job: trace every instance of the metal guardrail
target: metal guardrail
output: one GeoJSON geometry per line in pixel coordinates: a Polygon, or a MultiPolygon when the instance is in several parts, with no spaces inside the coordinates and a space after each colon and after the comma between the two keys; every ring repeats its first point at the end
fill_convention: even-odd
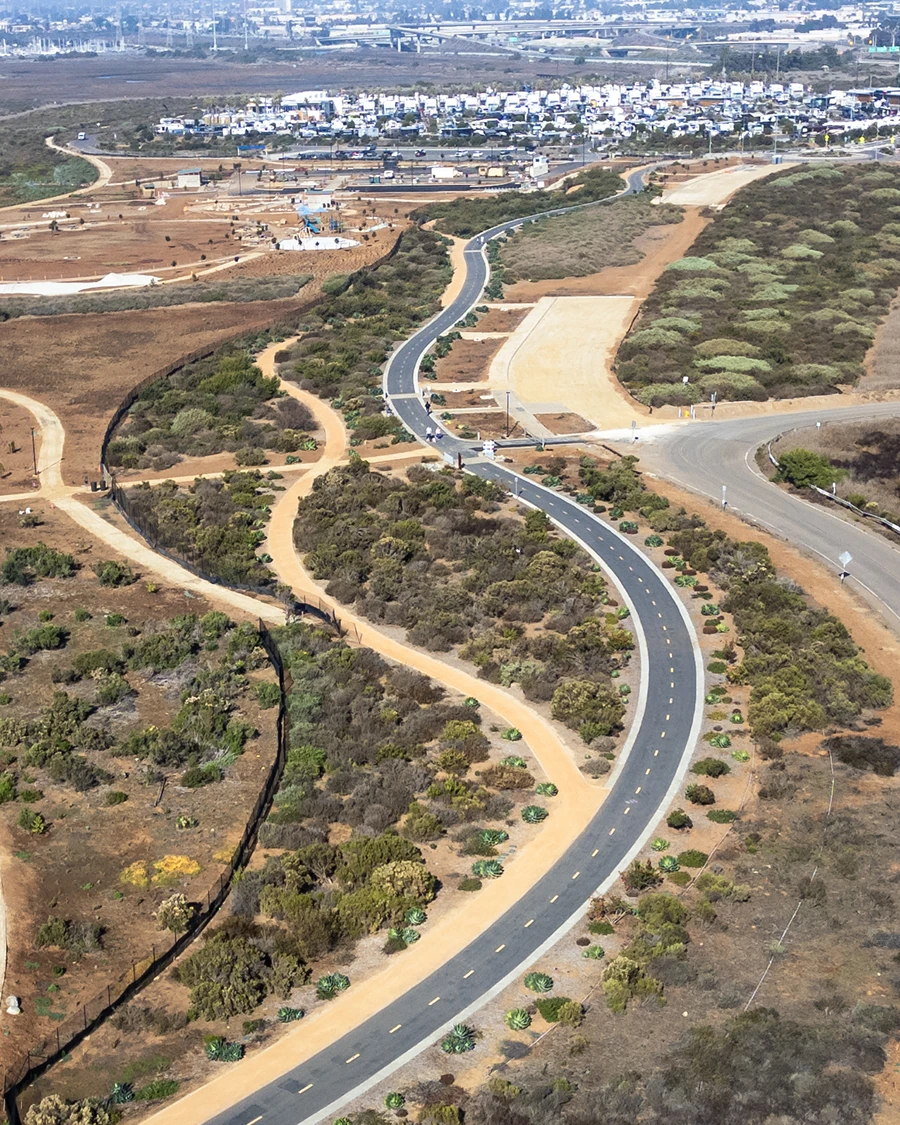
{"type": "MultiPolygon", "coordinates": [[[[886,518],[860,508],[846,499],[818,486],[811,485],[810,489],[822,497],[862,517],[872,520],[896,534],[900,536],[900,525],[894,523],[886,518]]],[[[772,451],[772,444],[780,439],[784,435],[779,435],[767,443],[767,453],[768,459],[773,466],[779,467],[780,463],[772,451]]]]}

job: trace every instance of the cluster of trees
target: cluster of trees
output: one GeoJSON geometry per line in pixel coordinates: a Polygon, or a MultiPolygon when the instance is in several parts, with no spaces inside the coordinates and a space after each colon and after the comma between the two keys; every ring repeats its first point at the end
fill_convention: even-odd
{"type": "Polygon", "coordinates": [[[839,1121],[844,1125],[868,1125],[878,1105],[873,1079],[885,1063],[885,1044],[898,1016],[896,1008],[861,1008],[849,1018],[813,1024],[783,1018],[772,1008],[756,1008],[715,1025],[692,1027],[659,1061],[634,1072],[597,1071],[597,1079],[580,1070],[577,1085],[562,1077],[527,1089],[495,1078],[463,1103],[466,1125],[616,1125],[632,1125],[636,1122],[668,1122],[672,1125],[763,1125],[774,1122],[814,1122],[839,1121]]]}
{"type": "Polygon", "coordinates": [[[414,228],[403,233],[394,254],[374,268],[362,270],[332,286],[330,295],[307,315],[301,339],[288,351],[278,354],[277,359],[285,365],[285,375],[321,397],[336,401],[357,441],[400,434],[398,419],[384,415],[380,384],[381,368],[394,345],[439,309],[438,299],[452,276],[445,240],[432,232],[414,228]]]}
{"type": "Polygon", "coordinates": [[[266,449],[292,454],[310,440],[307,431],[314,428],[314,421],[306,408],[280,391],[277,377],[266,378],[255,364],[246,343],[228,344],[213,356],[185,366],[173,374],[152,383],[141,392],[109,444],[106,458],[111,467],[163,470],[177,463],[183,455],[202,456],[226,451],[236,453],[240,464],[264,464],[266,449]]]}
{"type": "Polygon", "coordinates": [[[682,528],[670,535],[669,542],[694,569],[704,571],[727,593],[720,607],[733,615],[745,656],[727,670],[729,682],[750,684],[751,692],[748,719],[756,737],[780,736],[784,731],[820,730],[830,724],[845,725],[857,718],[863,709],[888,706],[892,697],[891,681],[871,671],[843,623],[825,610],[810,605],[801,589],[778,577],[766,548],[761,543],[730,540],[724,532],[711,530],[697,517],[684,518],[682,528]]]}
{"type": "Polygon", "coordinates": [[[862,361],[900,283],[900,177],[894,169],[859,166],[824,166],[786,173],[752,184],[700,234],[690,255],[670,265],[643,306],[641,317],[621,345],[616,362],[617,375],[641,401],[651,405],[698,403],[716,393],[719,400],[801,396],[835,392],[840,385],[853,384],[862,373],[862,361]]]}
{"type": "Polygon", "coordinates": [[[458,237],[468,238],[499,223],[549,210],[608,198],[622,189],[623,184],[619,175],[610,169],[594,166],[581,173],[562,188],[528,193],[517,191],[499,193],[494,195],[462,196],[448,202],[432,203],[412,213],[412,218],[420,222],[434,220],[436,230],[458,237]]]}
{"type": "Polygon", "coordinates": [[[404,627],[411,643],[439,652],[460,646],[461,656],[474,662],[481,676],[493,683],[519,683],[529,699],[551,701],[555,716],[590,740],[612,734],[625,710],[613,676],[627,663],[634,641],[611,600],[599,569],[569,540],[557,537],[543,512],[530,512],[522,519],[500,513],[499,504],[507,495],[493,483],[468,475],[458,479],[450,470],[434,473],[422,467],[411,468],[403,482],[369,470],[367,462],[356,460],[317,479],[311,494],[300,503],[294,539],[316,577],[328,581],[328,592],[343,602],[354,602],[370,619],[404,627]],[[542,631],[527,627],[541,623],[542,631]]]}
{"type": "Polygon", "coordinates": [[[273,497],[271,482],[277,475],[272,473],[264,477],[259,471],[235,471],[224,473],[221,479],[199,478],[186,487],[170,480],[154,486],[144,482],[126,490],[123,505],[147,537],[160,543],[204,571],[231,585],[266,586],[272,583],[272,574],[256,552],[265,538],[264,529],[273,497]]]}
{"type": "MultiPolygon", "coordinates": [[[[207,762],[205,780],[216,780],[256,731],[233,714],[249,683],[246,673],[264,662],[257,631],[248,625],[235,626],[224,613],[213,611],[203,616],[179,615],[159,630],[141,635],[118,649],[100,649],[78,653],[67,667],[61,663],[53,672],[53,681],[69,685],[87,679],[97,685],[93,702],[59,690],[33,718],[0,719],[0,746],[5,747],[5,765],[43,771],[47,779],[82,792],[111,783],[115,775],[98,763],[104,757],[138,757],[147,763],[149,782],[157,779],[157,769],[196,768],[207,762]],[[131,731],[119,740],[111,733],[99,710],[136,692],[124,675],[129,669],[156,673],[177,669],[189,662],[193,665],[182,692],[181,705],[170,727],[151,726],[131,731]],[[207,654],[203,663],[198,659],[201,651],[207,654]]],[[[19,776],[9,767],[3,777],[7,785],[7,799],[15,799],[19,776]]],[[[182,784],[191,781],[185,773],[182,784]]]]}
{"type": "Polygon", "coordinates": [[[358,835],[369,836],[398,828],[404,838],[418,842],[431,841],[459,824],[463,838],[472,835],[480,821],[505,819],[512,808],[504,778],[468,777],[471,766],[488,758],[489,741],[481,731],[478,706],[445,702],[443,690],[423,676],[406,669],[391,668],[369,649],[351,649],[323,630],[296,623],[275,633],[292,682],[289,696],[290,752],[274,808],[259,834],[263,845],[296,848],[328,840],[330,823],[345,823],[358,835]]]}

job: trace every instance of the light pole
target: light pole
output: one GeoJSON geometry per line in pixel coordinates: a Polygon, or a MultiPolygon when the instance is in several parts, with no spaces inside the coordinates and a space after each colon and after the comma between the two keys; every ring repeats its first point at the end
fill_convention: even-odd
{"type": "Polygon", "coordinates": [[[33,460],[33,467],[34,475],[37,476],[38,471],[36,461],[35,431],[33,427],[31,430],[31,437],[33,460]]]}
{"type": "Polygon", "coordinates": [[[508,389],[506,392],[506,437],[509,438],[510,428],[510,419],[509,415],[510,407],[510,392],[508,389]]]}

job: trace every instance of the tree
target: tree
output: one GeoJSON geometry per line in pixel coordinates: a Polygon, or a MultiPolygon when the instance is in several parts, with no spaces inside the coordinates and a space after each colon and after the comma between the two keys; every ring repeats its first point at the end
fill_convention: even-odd
{"type": "Polygon", "coordinates": [[[822,488],[830,488],[832,483],[844,479],[847,475],[846,470],[834,466],[828,458],[803,448],[786,451],[781,455],[776,475],[777,480],[786,481],[799,488],[815,486],[822,488]]]}
{"type": "Polygon", "coordinates": [[[619,724],[625,709],[620,694],[610,686],[590,680],[568,680],[557,688],[552,696],[551,711],[553,717],[574,730],[590,722],[595,736],[611,734],[619,724]]]}
{"type": "Polygon", "coordinates": [[[187,901],[184,894],[177,892],[161,903],[156,913],[158,928],[170,930],[174,934],[182,933],[188,928],[195,912],[195,907],[187,901]]]}
{"type": "Polygon", "coordinates": [[[411,898],[422,903],[432,901],[435,893],[435,878],[423,864],[410,860],[398,860],[378,867],[372,873],[369,880],[369,886],[376,891],[382,891],[398,897],[411,898]]]}
{"type": "Polygon", "coordinates": [[[194,953],[176,970],[178,979],[191,988],[190,1008],[196,1015],[209,1020],[229,1018],[238,1014],[251,1012],[266,995],[265,971],[266,967],[263,955],[247,938],[230,938],[220,931],[209,939],[201,949],[194,953]]]}

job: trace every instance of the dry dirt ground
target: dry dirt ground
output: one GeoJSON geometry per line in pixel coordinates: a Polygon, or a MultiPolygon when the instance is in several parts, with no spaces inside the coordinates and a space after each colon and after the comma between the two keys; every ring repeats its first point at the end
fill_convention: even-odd
{"type": "MultiPolygon", "coordinates": [[[[21,406],[2,399],[0,403],[0,496],[19,493],[30,487],[34,478],[34,465],[32,442],[32,429],[35,423],[31,414],[21,406]]],[[[39,453],[40,443],[40,430],[35,433],[35,452],[39,453]]]]}
{"type": "MultiPolygon", "coordinates": [[[[200,863],[200,874],[173,887],[196,900],[215,882],[242,831],[275,754],[275,711],[260,711],[250,695],[240,705],[243,716],[260,731],[219,785],[193,791],[178,787],[178,770],[169,779],[159,803],[160,785],[143,783],[141,764],[99,754],[90,757],[115,775],[113,783],[82,793],[39,777],[43,798],[33,805],[51,824],[47,834],[36,836],[15,826],[20,804],[5,805],[0,823],[0,859],[9,926],[9,960],[3,993],[22,997],[23,1016],[3,1018],[3,1062],[11,1068],[28,1047],[34,1048],[136,961],[147,956],[158,937],[152,912],[167,893],[160,888],[142,890],[119,883],[122,868],[135,861],[153,862],[168,854],[186,855],[200,863]],[[102,952],[80,956],[34,947],[35,929],[50,916],[102,924],[105,931],[102,952]],[[200,827],[176,833],[175,822],[179,815],[196,816],[200,827]],[[110,788],[127,792],[128,801],[108,808],[104,797],[110,788]],[[66,970],[56,979],[53,968],[66,970]]],[[[39,625],[39,612],[50,609],[54,622],[71,632],[64,650],[32,656],[24,672],[4,680],[3,719],[29,718],[63,686],[50,681],[53,669],[68,666],[77,653],[125,644],[127,626],[141,628],[186,612],[201,615],[212,608],[206,601],[173,588],[148,590],[145,579],[121,589],[101,588],[91,569],[93,563],[117,556],[79,531],[62,513],[39,501],[33,506],[43,522],[39,528],[22,530],[13,504],[0,506],[0,541],[9,546],[39,543],[72,552],[81,568],[73,578],[46,580],[24,589],[6,586],[4,592],[16,609],[2,620],[0,643],[6,648],[15,633],[39,625]],[[113,629],[105,624],[106,613],[123,613],[128,622],[113,629]],[[91,620],[76,622],[75,609],[88,610],[91,620]]],[[[154,676],[127,674],[138,696],[101,712],[117,737],[146,724],[168,725],[179,708],[182,682],[177,672],[154,676]]],[[[64,689],[77,697],[94,697],[90,679],[64,689]]],[[[18,763],[19,789],[27,788],[28,771],[18,763]]],[[[270,669],[253,678],[273,679],[270,669]]]]}

